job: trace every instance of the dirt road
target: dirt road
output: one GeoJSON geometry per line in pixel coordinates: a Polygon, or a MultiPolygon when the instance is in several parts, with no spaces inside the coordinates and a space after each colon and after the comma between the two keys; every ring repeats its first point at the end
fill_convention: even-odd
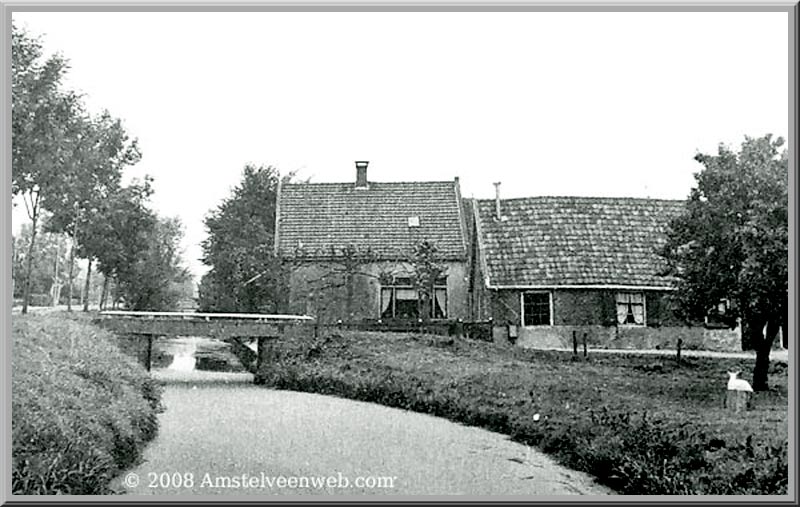
{"type": "Polygon", "coordinates": [[[252,385],[250,374],[188,371],[172,368],[153,373],[165,381],[164,399],[167,409],[160,417],[160,433],[145,451],[143,464],[117,477],[115,488],[129,494],[162,495],[190,494],[285,495],[602,495],[612,493],[586,475],[563,468],[538,451],[508,440],[506,436],[424,415],[371,404],[318,395],[266,389],[252,385]]]}

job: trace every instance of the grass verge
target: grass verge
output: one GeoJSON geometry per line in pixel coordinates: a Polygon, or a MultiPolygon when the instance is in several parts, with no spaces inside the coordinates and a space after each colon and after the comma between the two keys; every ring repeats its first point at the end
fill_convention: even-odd
{"type": "Polygon", "coordinates": [[[12,494],[110,494],[109,483],[116,474],[136,462],[143,447],[157,433],[157,414],[160,410],[160,388],[136,362],[118,349],[114,336],[80,319],[70,319],[61,314],[15,316],[12,321],[12,494]]]}
{"type": "Polygon", "coordinates": [[[663,358],[632,355],[595,355],[588,358],[573,358],[571,353],[499,348],[493,344],[434,336],[393,333],[343,332],[311,339],[299,337],[288,338],[275,345],[270,361],[257,375],[259,381],[275,388],[328,394],[431,414],[510,435],[514,440],[537,447],[573,469],[588,472],[619,493],[651,495],[701,494],[786,494],[788,485],[788,408],[786,364],[773,364],[770,379],[774,390],[755,394],[750,412],[735,414],[723,409],[728,368],[752,369],[751,359],[685,358],[680,366],[663,358]]]}

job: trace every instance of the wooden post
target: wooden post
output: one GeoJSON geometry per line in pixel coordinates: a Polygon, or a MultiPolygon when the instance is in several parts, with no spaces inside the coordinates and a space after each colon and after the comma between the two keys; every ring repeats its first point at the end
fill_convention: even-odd
{"type": "Polygon", "coordinates": [[[572,336],[573,342],[573,356],[577,356],[578,354],[578,348],[577,331],[573,330],[572,336]]]}
{"type": "Polygon", "coordinates": [[[731,390],[727,390],[726,403],[726,408],[735,413],[739,413],[747,410],[748,402],[750,393],[746,391],[731,390]]]}
{"type": "Polygon", "coordinates": [[[147,372],[151,371],[152,354],[153,338],[153,334],[147,334],[147,343],[146,354],[145,365],[147,372]]]}
{"type": "Polygon", "coordinates": [[[681,356],[682,340],[680,337],[677,341],[677,348],[676,359],[679,366],[681,363],[681,356]]]}
{"type": "Polygon", "coordinates": [[[589,333],[584,332],[583,337],[583,356],[586,357],[588,356],[587,345],[587,334],[589,333]]]}

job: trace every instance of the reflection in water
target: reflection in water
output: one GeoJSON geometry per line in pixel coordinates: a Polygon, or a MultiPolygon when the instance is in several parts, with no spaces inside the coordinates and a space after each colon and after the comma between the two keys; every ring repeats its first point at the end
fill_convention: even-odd
{"type": "Polygon", "coordinates": [[[194,370],[196,363],[196,359],[192,353],[181,353],[174,356],[172,363],[170,364],[168,368],[173,370],[184,371],[190,371],[194,370]]]}
{"type": "Polygon", "coordinates": [[[189,338],[180,340],[182,346],[176,348],[172,363],[168,367],[168,369],[180,371],[194,371],[196,364],[195,354],[197,350],[196,339],[189,338]]]}
{"type": "Polygon", "coordinates": [[[231,351],[229,343],[204,337],[178,337],[176,338],[161,338],[155,343],[154,367],[177,372],[209,371],[224,372],[242,372],[246,371],[237,358],[231,351]]]}

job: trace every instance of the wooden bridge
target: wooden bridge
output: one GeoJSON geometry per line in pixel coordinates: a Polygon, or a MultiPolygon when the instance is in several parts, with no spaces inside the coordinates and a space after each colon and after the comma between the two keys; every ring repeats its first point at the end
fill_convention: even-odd
{"type": "Polygon", "coordinates": [[[147,339],[145,365],[149,372],[151,365],[153,338],[159,336],[204,336],[217,339],[250,338],[257,338],[257,369],[262,365],[268,350],[268,341],[278,339],[288,327],[307,326],[314,323],[314,318],[303,315],[282,315],[227,313],[150,312],[128,311],[103,311],[94,323],[117,334],[140,336],[147,339]]]}

